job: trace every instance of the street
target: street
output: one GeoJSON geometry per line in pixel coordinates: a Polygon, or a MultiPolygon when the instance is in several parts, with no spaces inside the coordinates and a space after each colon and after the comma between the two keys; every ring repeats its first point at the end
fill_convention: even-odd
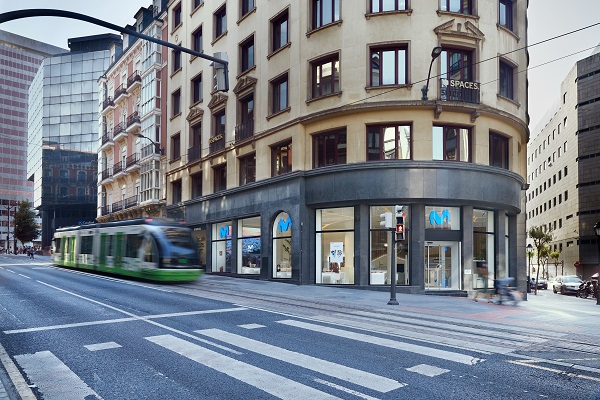
{"type": "Polygon", "coordinates": [[[199,282],[167,285],[135,281],[53,267],[46,256],[31,261],[23,256],[0,255],[0,358],[3,366],[0,375],[10,398],[39,399],[275,399],[451,399],[455,398],[516,399],[559,398],[600,399],[600,324],[596,302],[552,293],[543,289],[516,307],[474,302],[470,299],[435,296],[398,295],[399,306],[387,306],[387,293],[313,286],[301,287],[286,284],[206,275],[199,282]]]}

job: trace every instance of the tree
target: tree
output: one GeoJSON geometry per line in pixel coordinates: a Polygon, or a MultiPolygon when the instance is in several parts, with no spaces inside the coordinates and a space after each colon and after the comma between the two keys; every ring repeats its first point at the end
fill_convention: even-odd
{"type": "Polygon", "coordinates": [[[553,259],[554,260],[555,270],[555,276],[558,276],[558,266],[559,262],[558,260],[560,256],[561,252],[559,249],[558,251],[554,251],[549,254],[549,257],[553,259]]]}
{"type": "Polygon", "coordinates": [[[14,233],[14,237],[22,243],[31,242],[39,236],[41,232],[35,219],[35,212],[31,209],[31,204],[28,200],[24,200],[19,203],[18,209],[14,216],[15,224],[14,233]]]}
{"type": "Polygon", "coordinates": [[[539,279],[540,265],[543,267],[545,264],[545,262],[548,258],[550,251],[549,247],[547,246],[553,239],[553,233],[552,228],[547,230],[540,226],[534,226],[529,229],[528,234],[529,238],[533,239],[534,245],[536,249],[538,264],[535,289],[535,293],[537,296],[537,283],[539,279]]]}

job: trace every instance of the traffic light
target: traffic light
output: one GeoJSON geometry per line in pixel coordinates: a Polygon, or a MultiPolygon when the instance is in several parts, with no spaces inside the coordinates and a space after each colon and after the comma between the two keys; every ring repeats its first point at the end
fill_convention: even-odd
{"type": "Polygon", "coordinates": [[[380,218],[382,218],[382,220],[380,223],[380,225],[388,229],[393,227],[392,218],[392,213],[390,212],[387,212],[380,214],[380,218]]]}
{"type": "Polygon", "coordinates": [[[396,218],[401,217],[403,217],[403,206],[399,205],[396,205],[395,208],[395,216],[396,218]]]}
{"type": "Polygon", "coordinates": [[[404,218],[405,217],[401,216],[400,217],[396,217],[396,241],[403,241],[405,238],[405,233],[404,218]]]}

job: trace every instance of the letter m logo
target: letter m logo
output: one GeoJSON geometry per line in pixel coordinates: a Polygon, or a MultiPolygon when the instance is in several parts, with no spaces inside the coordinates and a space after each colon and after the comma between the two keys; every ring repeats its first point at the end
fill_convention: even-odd
{"type": "Polygon", "coordinates": [[[291,230],[292,224],[291,218],[289,215],[286,220],[282,219],[281,218],[278,222],[278,224],[277,228],[279,232],[284,232],[289,230],[290,228],[291,230]]]}
{"type": "Polygon", "coordinates": [[[229,236],[229,226],[224,226],[220,228],[219,233],[219,237],[221,238],[225,238],[229,236]]]}

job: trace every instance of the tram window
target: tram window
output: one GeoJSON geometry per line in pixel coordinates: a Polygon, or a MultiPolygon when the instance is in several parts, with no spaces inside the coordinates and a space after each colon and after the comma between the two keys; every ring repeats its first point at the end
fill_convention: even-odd
{"type": "Polygon", "coordinates": [[[114,250],[113,241],[115,237],[113,235],[109,235],[107,239],[106,246],[107,246],[106,253],[108,256],[113,256],[114,254],[113,255],[114,250]]]}
{"type": "Polygon", "coordinates": [[[60,253],[61,251],[61,238],[55,238],[54,243],[55,241],[54,248],[55,250],[53,251],[60,253]]]}
{"type": "Polygon", "coordinates": [[[93,237],[91,236],[83,236],[81,239],[81,254],[92,254],[93,237]]]}
{"type": "Polygon", "coordinates": [[[136,258],[138,255],[138,251],[141,245],[142,240],[140,236],[136,234],[128,234],[130,235],[126,235],[126,250],[125,257],[129,257],[136,258]]]}

